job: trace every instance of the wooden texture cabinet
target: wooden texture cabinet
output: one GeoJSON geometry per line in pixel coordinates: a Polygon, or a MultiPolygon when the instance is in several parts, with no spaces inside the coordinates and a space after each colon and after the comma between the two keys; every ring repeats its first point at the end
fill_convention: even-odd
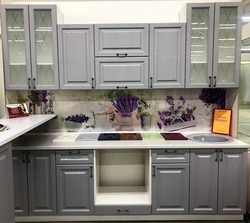
{"type": "Polygon", "coordinates": [[[58,81],[58,67],[57,44],[57,32],[56,28],[57,20],[57,9],[55,5],[1,5],[2,22],[3,48],[4,58],[5,80],[7,90],[24,90],[57,89],[59,88],[58,81]]]}
{"type": "Polygon", "coordinates": [[[170,23],[163,24],[150,24],[150,84],[149,82],[150,88],[184,88],[185,74],[185,45],[186,23],[176,23],[174,24],[170,23]]]}
{"type": "Polygon", "coordinates": [[[186,6],[181,13],[181,19],[186,15],[187,29],[186,64],[186,88],[194,88],[235,87],[239,87],[240,58],[241,34],[241,26],[242,4],[239,2],[225,2],[221,3],[191,3],[186,6]]]}
{"type": "Polygon", "coordinates": [[[55,162],[55,151],[13,151],[14,186],[15,190],[14,192],[15,202],[16,215],[56,215],[56,185],[55,162]]]}
{"type": "Polygon", "coordinates": [[[15,222],[14,215],[14,206],[13,185],[12,164],[11,145],[12,144],[8,143],[0,147],[0,221],[4,223],[13,223],[15,222]]]}
{"type": "Polygon", "coordinates": [[[246,210],[246,197],[247,175],[247,149],[204,149],[200,150],[191,150],[190,169],[190,214],[206,214],[210,213],[227,214],[244,214],[246,210]]]}
{"type": "Polygon", "coordinates": [[[152,214],[187,214],[189,211],[189,164],[188,160],[189,154],[189,150],[186,150],[186,154],[182,151],[174,150],[152,150],[152,158],[153,156],[152,165],[152,214]],[[182,157],[186,157],[181,161],[173,162],[174,159],[179,159],[182,157]],[[157,162],[157,157],[161,157],[162,163],[157,162]],[[163,157],[167,159],[162,159],[163,157]]]}
{"type": "Polygon", "coordinates": [[[149,24],[95,24],[95,55],[96,89],[135,89],[148,88],[148,69],[149,41],[149,24]]]}
{"type": "Polygon", "coordinates": [[[93,150],[78,150],[76,151],[72,150],[70,151],[56,151],[57,175],[57,203],[58,205],[57,209],[59,215],[71,215],[94,214],[94,191],[93,168],[93,150]]]}
{"type": "Polygon", "coordinates": [[[59,58],[60,84],[60,89],[93,89],[95,85],[94,72],[94,40],[93,25],[73,25],[68,24],[64,25],[58,25],[58,36],[59,58]]]}

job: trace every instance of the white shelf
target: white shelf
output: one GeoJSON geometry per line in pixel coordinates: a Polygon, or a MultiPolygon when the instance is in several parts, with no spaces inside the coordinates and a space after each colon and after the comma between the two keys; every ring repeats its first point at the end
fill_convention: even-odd
{"type": "Polygon", "coordinates": [[[48,66],[52,66],[54,64],[52,63],[37,63],[37,65],[48,66]]]}
{"type": "Polygon", "coordinates": [[[52,28],[45,28],[43,29],[35,29],[36,32],[52,32],[52,28]]]}
{"type": "Polygon", "coordinates": [[[24,29],[18,29],[10,28],[6,31],[11,32],[24,32],[24,29]]]}
{"type": "Polygon", "coordinates": [[[26,63],[10,63],[10,66],[22,66],[26,65],[26,63]]]}
{"type": "Polygon", "coordinates": [[[150,201],[150,197],[146,187],[144,186],[102,186],[98,187],[98,192],[96,193],[95,204],[96,205],[146,205],[151,204],[150,201]]]}

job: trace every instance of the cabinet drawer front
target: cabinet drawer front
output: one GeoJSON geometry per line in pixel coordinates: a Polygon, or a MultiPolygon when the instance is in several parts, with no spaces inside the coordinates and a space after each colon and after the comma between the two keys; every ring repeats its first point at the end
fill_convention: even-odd
{"type": "Polygon", "coordinates": [[[172,163],[185,162],[189,162],[189,150],[185,150],[169,149],[161,150],[156,149],[158,150],[152,150],[152,163],[172,163]]]}
{"type": "Polygon", "coordinates": [[[95,60],[96,72],[96,89],[119,89],[130,88],[128,89],[148,88],[148,58],[142,57],[132,58],[98,58],[95,60]]]}
{"type": "Polygon", "coordinates": [[[93,162],[93,150],[68,150],[64,151],[56,151],[56,164],[92,164],[93,162]]]}
{"type": "Polygon", "coordinates": [[[141,206],[133,206],[121,205],[123,206],[118,205],[116,206],[96,206],[95,208],[96,214],[103,215],[146,215],[151,214],[151,206],[149,205],[141,206]]]}
{"type": "Polygon", "coordinates": [[[124,56],[122,55],[129,56],[148,56],[148,52],[149,30],[149,24],[99,24],[95,26],[95,56],[124,56]]]}

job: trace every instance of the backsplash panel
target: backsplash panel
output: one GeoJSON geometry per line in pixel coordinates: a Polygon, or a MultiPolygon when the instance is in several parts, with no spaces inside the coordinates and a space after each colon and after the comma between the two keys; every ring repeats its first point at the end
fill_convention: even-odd
{"type": "MultiPolygon", "coordinates": [[[[205,128],[211,126],[211,116],[206,118],[205,117],[207,106],[199,99],[199,95],[202,89],[160,89],[152,90],[96,90],[92,91],[86,90],[72,90],[48,91],[47,103],[51,102],[52,110],[57,114],[57,118],[43,125],[35,130],[39,132],[82,131],[104,131],[108,132],[121,131],[139,131],[143,130],[158,131],[170,131],[181,128],[185,128],[196,125],[205,128]],[[123,118],[116,110],[111,101],[123,95],[132,95],[138,98],[139,104],[135,110],[130,114],[123,118]],[[83,115],[89,117],[87,122],[73,124],[75,123],[64,120],[69,116],[74,116],[73,119],[81,122],[83,115]],[[144,113],[143,117],[139,116],[144,113]],[[166,100],[168,97],[168,103],[166,100]]],[[[28,91],[7,91],[7,95],[8,103],[17,103],[17,93],[20,93],[24,98],[28,95],[28,91]]],[[[38,108],[38,111],[43,110],[38,108]]]]}

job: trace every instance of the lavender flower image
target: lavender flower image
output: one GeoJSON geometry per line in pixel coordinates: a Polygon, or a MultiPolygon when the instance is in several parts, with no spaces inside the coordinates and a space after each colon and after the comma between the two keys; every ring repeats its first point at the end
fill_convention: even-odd
{"type": "Polygon", "coordinates": [[[139,98],[135,96],[131,95],[123,95],[113,100],[111,100],[113,106],[115,107],[117,113],[118,112],[121,116],[122,117],[130,117],[132,112],[137,108],[139,100],[139,98]]]}
{"type": "Polygon", "coordinates": [[[66,119],[65,117],[65,121],[75,122],[78,123],[82,123],[86,122],[87,123],[90,118],[91,117],[89,117],[84,114],[75,114],[77,115],[72,115],[67,117],[66,119]]]}
{"type": "Polygon", "coordinates": [[[219,108],[225,108],[225,101],[226,93],[226,89],[216,88],[204,88],[206,89],[202,89],[200,95],[199,94],[199,99],[207,106],[213,104],[217,104],[219,108]]]}
{"type": "Polygon", "coordinates": [[[195,120],[195,116],[193,114],[196,108],[196,106],[190,106],[190,104],[189,104],[185,106],[186,101],[185,100],[182,95],[181,97],[180,97],[178,102],[175,104],[174,98],[170,95],[168,95],[167,94],[166,101],[169,106],[168,110],[163,111],[159,111],[157,112],[160,120],[161,120],[161,122],[157,122],[159,129],[162,129],[163,126],[173,125],[175,124],[182,123],[190,121],[195,120]]]}

